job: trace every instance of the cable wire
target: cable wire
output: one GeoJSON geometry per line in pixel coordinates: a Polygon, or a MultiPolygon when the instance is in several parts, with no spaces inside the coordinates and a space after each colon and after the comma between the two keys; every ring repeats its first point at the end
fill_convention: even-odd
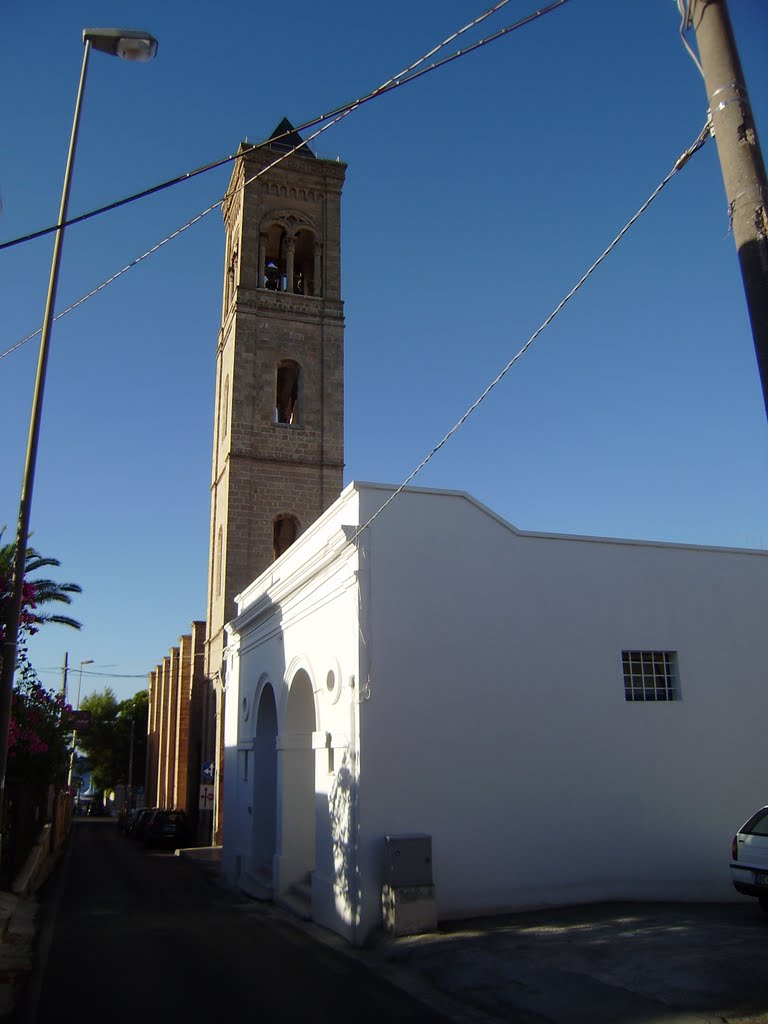
{"type": "MultiPolygon", "coordinates": [[[[234,153],[133,194],[67,220],[4,242],[0,243],[0,251],[47,235],[61,229],[66,228],[160,192],[175,185],[180,184],[236,160],[239,156],[267,146],[291,134],[286,132],[262,142],[253,144],[241,153],[234,153]]],[[[422,63],[459,36],[482,22],[505,6],[511,0],[500,0],[496,5],[454,33],[408,68],[368,95],[318,116],[297,126],[294,130],[300,133],[310,129],[337,115],[373,98],[397,82],[408,71],[422,63]]],[[[518,23],[460,53],[453,55],[446,63],[504,35],[516,28],[547,13],[556,7],[561,6],[569,0],[556,0],[547,8],[539,10],[518,23]]]]}
{"type": "MultiPolygon", "coordinates": [[[[400,72],[387,80],[367,95],[340,109],[331,120],[305,139],[288,153],[278,158],[235,189],[225,195],[223,202],[230,196],[236,194],[282,161],[287,155],[291,155],[303,147],[307,147],[314,139],[365,103],[399,86],[407,83],[473,49],[505,34],[504,30],[500,33],[481,41],[465,51],[460,51],[425,69],[415,72],[423,63],[461,35],[495,13],[510,1],[501,0],[496,5],[466,25],[455,32],[400,72]]],[[[558,0],[549,6],[552,10],[568,0],[558,0]]],[[[531,20],[533,15],[516,24],[519,27],[531,20]]],[[[286,132],[282,137],[292,133],[286,132]]]]}
{"type": "MultiPolygon", "coordinates": [[[[678,158],[670,171],[605,249],[504,367],[452,427],[367,521],[357,528],[348,543],[353,545],[384,511],[405,489],[416,476],[448,441],[464,424],[472,413],[476,410],[593,274],[650,206],[670,181],[703,146],[711,136],[708,122],[694,141],[678,158]]],[[[343,560],[330,573],[323,575],[322,580],[305,597],[322,588],[345,567],[343,560]]],[[[141,676],[124,676],[121,678],[144,678],[148,673],[141,676]]]]}
{"type": "Polygon", "coordinates": [[[367,522],[358,528],[351,540],[356,540],[406,487],[468,419],[550,324],[613,250],[636,222],[645,212],[672,178],[704,144],[710,136],[709,122],[707,123],[691,146],[680,155],[671,170],[598,258],[594,262],[506,365],[447,433],[421,461],[384,503],[370,518],[367,522]]]}
{"type": "MultiPolygon", "coordinates": [[[[711,136],[708,121],[693,143],[678,157],[670,171],[605,249],[512,358],[454,425],[366,522],[357,528],[348,541],[349,545],[355,544],[360,537],[401,493],[434,456],[461,427],[525,353],[615,248],[637,221],[646,211],[673,177],[680,171],[711,136]]],[[[346,560],[340,560],[334,569],[323,575],[321,581],[312,589],[305,592],[302,599],[310,597],[343,570],[346,560]]]]}
{"type": "Polygon", "coordinates": [[[688,42],[684,33],[692,27],[692,16],[690,6],[690,0],[676,0],[678,10],[681,16],[681,20],[679,32],[682,42],[702,77],[704,78],[703,68],[696,54],[688,42]]]}
{"type": "MultiPolygon", "coordinates": [[[[149,673],[147,672],[135,674],[115,673],[96,671],[84,671],[83,676],[101,677],[105,678],[138,679],[145,679],[149,673]]],[[[47,673],[52,673],[56,672],[61,673],[62,669],[61,666],[37,668],[35,670],[36,674],[47,673]]],[[[76,671],[76,669],[70,669],[70,673],[76,671]]]]}
{"type": "MultiPolygon", "coordinates": [[[[219,207],[230,197],[303,147],[362,105],[474,51],[502,38],[564,5],[570,0],[556,0],[493,34],[424,68],[417,70],[423,63],[459,36],[482,22],[506,5],[510,0],[501,1],[465,26],[452,34],[402,71],[369,93],[321,117],[305,123],[294,131],[302,131],[329,118],[333,118],[297,146],[282,154],[237,189],[230,192],[142,254],[52,318],[54,322],[71,312],[219,207]]],[[[208,169],[267,146],[293,133],[287,131],[214,164],[208,165],[208,169]]],[[[41,326],[0,354],[1,361],[41,333],[41,326]]],[[[103,209],[111,209],[129,202],[130,198],[103,209]]],[[[101,211],[94,211],[90,214],[80,216],[80,221],[101,211]]],[[[133,198],[150,194],[152,190],[147,190],[133,198]]],[[[188,174],[172,181],[188,180],[188,174]]],[[[45,233],[58,229],[54,228],[45,229],[45,233]]]]}
{"type": "MultiPolygon", "coordinates": [[[[235,153],[221,159],[180,175],[119,200],[114,201],[86,213],[75,216],[64,221],[10,240],[0,243],[0,251],[28,242],[85,221],[107,212],[114,210],[138,200],[152,195],[224,165],[236,159],[239,154],[235,153]]],[[[263,143],[252,147],[258,149],[263,143]]]]}

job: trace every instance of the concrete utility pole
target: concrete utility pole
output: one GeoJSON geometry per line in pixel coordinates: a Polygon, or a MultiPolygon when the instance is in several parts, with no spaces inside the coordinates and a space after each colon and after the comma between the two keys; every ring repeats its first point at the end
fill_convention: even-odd
{"type": "Polygon", "coordinates": [[[744,286],[753,335],[765,407],[768,416],[768,189],[765,168],[725,0],[691,0],[689,8],[704,76],[715,136],[744,286]]]}
{"type": "Polygon", "coordinates": [[[64,657],[64,662],[62,670],[62,688],[61,690],[64,703],[66,703],[67,697],[68,675],[68,652],[65,652],[64,657]]]}

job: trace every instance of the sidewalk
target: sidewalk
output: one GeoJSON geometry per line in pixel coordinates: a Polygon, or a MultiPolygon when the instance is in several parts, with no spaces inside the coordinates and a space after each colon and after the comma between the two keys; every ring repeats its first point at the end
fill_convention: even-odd
{"type": "Polygon", "coordinates": [[[50,849],[50,824],[43,828],[39,840],[32,849],[26,861],[11,887],[12,891],[0,891],[0,1019],[7,1017],[13,1012],[21,992],[26,984],[33,967],[39,905],[35,894],[54,870],[64,850],[66,844],[59,845],[56,849],[50,849]]]}
{"type": "Polygon", "coordinates": [[[13,1011],[18,997],[32,970],[38,910],[38,904],[35,899],[6,892],[0,892],[0,1019],[6,1017],[13,1011]]]}
{"type": "Polygon", "coordinates": [[[523,912],[491,918],[446,922],[433,934],[394,939],[380,938],[363,959],[458,1024],[713,1024],[768,1024],[768,979],[764,968],[768,951],[768,921],[754,901],[713,904],[651,903],[604,903],[523,912]]]}

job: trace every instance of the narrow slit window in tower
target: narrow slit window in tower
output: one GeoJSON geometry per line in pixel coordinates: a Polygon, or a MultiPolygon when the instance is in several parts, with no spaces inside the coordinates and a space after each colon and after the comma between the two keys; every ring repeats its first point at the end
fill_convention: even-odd
{"type": "Polygon", "coordinates": [[[234,296],[237,273],[237,267],[238,255],[236,247],[232,252],[229,260],[225,277],[225,313],[228,310],[234,296]]]}
{"type": "Polygon", "coordinates": [[[276,382],[275,415],[277,423],[295,425],[298,421],[298,412],[299,384],[300,368],[298,364],[292,361],[283,361],[278,364],[276,382]]]}
{"type": "Polygon", "coordinates": [[[223,438],[226,438],[228,434],[229,412],[229,391],[230,385],[228,375],[225,380],[224,391],[221,413],[222,427],[222,434],[223,438]]]}
{"type": "Polygon", "coordinates": [[[215,567],[215,580],[216,584],[215,588],[216,596],[221,596],[222,588],[223,552],[223,527],[219,526],[217,537],[216,566],[215,567]]]}

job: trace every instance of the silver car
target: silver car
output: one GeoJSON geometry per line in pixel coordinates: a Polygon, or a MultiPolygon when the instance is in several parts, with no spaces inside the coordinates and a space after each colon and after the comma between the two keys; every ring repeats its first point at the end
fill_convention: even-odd
{"type": "Polygon", "coordinates": [[[757,898],[763,911],[768,913],[768,806],[764,806],[758,811],[741,827],[732,840],[730,871],[733,885],[739,893],[757,898]]]}

